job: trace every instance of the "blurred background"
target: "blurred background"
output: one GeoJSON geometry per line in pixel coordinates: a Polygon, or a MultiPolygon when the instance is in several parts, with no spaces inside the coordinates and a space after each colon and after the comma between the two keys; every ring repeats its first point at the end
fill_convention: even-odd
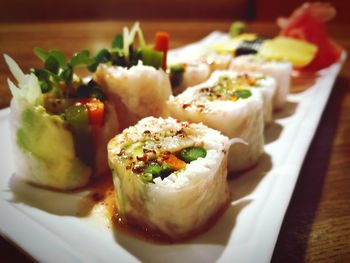
{"type": "MultiPolygon", "coordinates": [[[[140,21],[142,26],[146,41],[152,41],[155,31],[168,31],[171,35],[170,48],[175,48],[179,46],[199,40],[214,30],[228,31],[230,23],[237,20],[249,21],[250,32],[263,32],[269,36],[277,35],[279,29],[275,22],[278,16],[289,16],[293,10],[301,5],[305,0],[182,0],[101,0],[97,1],[87,0],[0,0],[0,54],[8,54],[18,61],[25,72],[32,68],[41,65],[41,61],[32,54],[33,47],[40,47],[46,50],[57,48],[69,57],[78,50],[87,49],[93,54],[102,48],[110,45],[111,40],[118,31],[124,26],[132,26],[134,21],[140,21]]],[[[335,18],[327,26],[335,39],[340,39],[349,32],[350,17],[347,12],[350,8],[350,0],[331,0],[322,2],[330,2],[338,12],[335,18]]],[[[0,108],[8,106],[11,96],[7,86],[6,81],[10,74],[5,63],[0,58],[0,108]]],[[[348,43],[340,43],[346,48],[348,43]]]]}
{"type": "MultiPolygon", "coordinates": [[[[191,20],[210,19],[228,20],[239,19],[250,21],[271,21],[276,19],[277,15],[289,15],[297,6],[306,1],[300,0],[287,1],[273,0],[175,0],[170,1],[162,0],[101,0],[97,1],[85,0],[63,0],[59,1],[39,0],[2,0],[0,3],[0,22],[66,21],[87,20],[144,19],[148,20],[181,19],[191,20]]],[[[349,10],[350,3],[346,0],[330,0],[329,2],[333,4],[337,10],[349,10]]],[[[349,15],[345,12],[340,12],[332,23],[344,23],[349,21],[349,15]]]]}

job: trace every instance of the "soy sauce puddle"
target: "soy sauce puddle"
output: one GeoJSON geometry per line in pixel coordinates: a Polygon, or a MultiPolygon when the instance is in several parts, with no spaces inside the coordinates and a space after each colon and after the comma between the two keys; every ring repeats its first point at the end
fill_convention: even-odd
{"type": "Polygon", "coordinates": [[[93,193],[91,193],[89,197],[94,204],[94,207],[91,212],[100,218],[100,222],[105,222],[108,230],[112,231],[115,237],[117,237],[119,233],[123,233],[138,239],[157,244],[170,244],[187,242],[205,233],[218,222],[230,205],[230,197],[227,201],[213,216],[211,216],[205,225],[199,229],[192,231],[180,238],[175,239],[165,234],[159,230],[153,229],[146,225],[141,225],[135,220],[128,218],[122,217],[118,212],[115,205],[115,192],[112,180],[108,181],[107,180],[102,183],[98,183],[94,188],[93,193]]]}

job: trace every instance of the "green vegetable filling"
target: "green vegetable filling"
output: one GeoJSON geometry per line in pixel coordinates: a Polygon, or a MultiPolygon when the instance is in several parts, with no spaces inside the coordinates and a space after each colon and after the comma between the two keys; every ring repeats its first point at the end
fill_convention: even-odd
{"type": "Polygon", "coordinates": [[[232,78],[228,76],[221,76],[217,82],[213,86],[202,88],[200,91],[207,95],[209,100],[214,100],[218,99],[225,100],[232,100],[234,101],[238,99],[246,99],[252,96],[251,87],[259,87],[261,80],[265,79],[265,75],[257,76],[253,76],[246,74],[241,74],[236,77],[232,78]]]}
{"type": "Polygon", "coordinates": [[[102,90],[95,81],[91,80],[86,84],[80,85],[77,89],[77,97],[82,98],[96,98],[102,101],[106,99],[106,97],[102,90]]]}
{"type": "Polygon", "coordinates": [[[203,158],[205,157],[207,153],[205,149],[201,147],[195,146],[193,147],[189,147],[184,149],[180,151],[180,159],[186,162],[187,163],[189,163],[196,160],[201,157],[203,158]]]}
{"type": "Polygon", "coordinates": [[[162,165],[155,161],[150,161],[146,166],[143,173],[142,178],[145,181],[146,178],[146,182],[152,182],[154,178],[160,177],[163,179],[170,175],[174,171],[169,165],[165,164],[162,165]]]}
{"type": "Polygon", "coordinates": [[[99,64],[105,63],[117,66],[120,66],[129,68],[138,64],[138,61],[141,60],[144,66],[145,65],[151,66],[157,69],[162,66],[163,56],[163,52],[155,51],[150,46],[146,46],[145,42],[143,38],[142,32],[138,24],[135,24],[129,33],[124,31],[124,34],[117,34],[112,42],[112,49],[107,49],[105,48],[99,51],[99,53],[94,57],[92,59],[91,63],[87,67],[91,72],[95,72],[99,64]],[[135,47],[135,40],[136,34],[138,37],[138,47],[135,47]],[[128,39],[127,43],[125,43],[125,39],[128,39]]]}
{"type": "Polygon", "coordinates": [[[93,151],[91,143],[90,129],[89,125],[88,116],[88,110],[86,106],[81,104],[75,104],[70,106],[65,110],[64,115],[66,120],[68,124],[68,128],[71,130],[74,140],[74,144],[75,150],[79,159],[83,161],[84,164],[91,165],[93,158],[93,151]]]}
{"type": "Polygon", "coordinates": [[[181,85],[181,84],[183,80],[184,71],[185,71],[184,67],[180,65],[174,65],[173,67],[172,65],[168,71],[172,87],[175,88],[181,85]]]}
{"type": "Polygon", "coordinates": [[[153,181],[153,175],[150,173],[143,173],[141,177],[143,182],[148,183],[154,182],[153,181]]]}
{"type": "MultiPolygon", "coordinates": [[[[136,173],[141,173],[140,177],[144,183],[148,183],[152,182],[155,178],[159,177],[163,179],[167,177],[172,173],[178,170],[183,169],[172,165],[175,165],[167,162],[170,160],[165,157],[161,158],[159,157],[164,155],[158,152],[157,156],[153,156],[153,159],[144,162],[144,166],[141,165],[142,168],[140,170],[140,163],[137,165],[138,169],[133,171],[136,173]]],[[[184,149],[177,153],[168,153],[174,157],[171,157],[181,163],[189,163],[196,160],[201,157],[204,158],[207,153],[205,149],[198,146],[188,147],[184,149]]],[[[139,159],[138,158],[142,159],[140,153],[143,152],[142,143],[134,143],[125,150],[130,154],[132,154],[133,158],[139,159]]]]}
{"type": "Polygon", "coordinates": [[[152,175],[155,178],[160,176],[163,170],[162,166],[156,162],[149,162],[144,171],[144,173],[148,173],[152,175]]]}
{"type": "Polygon", "coordinates": [[[239,98],[245,99],[250,97],[252,94],[250,90],[245,89],[242,89],[234,91],[233,95],[239,98]]]}
{"type": "Polygon", "coordinates": [[[88,122],[88,110],[86,106],[81,104],[74,104],[66,109],[65,112],[65,117],[68,123],[75,124],[87,124],[88,122]]]}
{"type": "Polygon", "coordinates": [[[163,59],[163,53],[158,51],[155,51],[151,49],[147,48],[141,48],[140,53],[141,51],[141,55],[140,57],[143,62],[144,65],[152,66],[156,68],[157,69],[161,67],[163,59]]]}

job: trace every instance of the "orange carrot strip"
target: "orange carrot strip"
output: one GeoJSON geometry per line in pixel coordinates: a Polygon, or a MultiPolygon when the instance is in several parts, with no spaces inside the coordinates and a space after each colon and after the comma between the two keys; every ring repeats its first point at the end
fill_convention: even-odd
{"type": "Polygon", "coordinates": [[[169,158],[164,159],[164,162],[169,165],[172,169],[176,170],[176,171],[181,169],[185,167],[186,167],[186,163],[172,154],[171,154],[167,157],[169,158]]]}
{"type": "Polygon", "coordinates": [[[162,51],[163,53],[163,57],[162,66],[163,70],[166,70],[167,64],[167,54],[169,47],[169,40],[170,38],[168,33],[164,32],[157,32],[155,38],[155,42],[154,49],[158,51],[162,51]]]}

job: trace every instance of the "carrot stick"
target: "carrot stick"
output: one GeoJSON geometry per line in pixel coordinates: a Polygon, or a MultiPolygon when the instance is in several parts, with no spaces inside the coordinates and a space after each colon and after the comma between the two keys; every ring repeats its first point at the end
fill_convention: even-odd
{"type": "Polygon", "coordinates": [[[168,33],[164,32],[157,32],[155,38],[155,42],[154,49],[158,51],[162,51],[163,53],[162,69],[165,70],[166,70],[167,64],[167,54],[169,47],[169,40],[170,38],[168,33]]]}
{"type": "Polygon", "coordinates": [[[170,154],[167,159],[164,159],[164,162],[170,166],[170,167],[176,171],[181,169],[185,167],[186,167],[186,163],[172,154],[170,154]]]}

